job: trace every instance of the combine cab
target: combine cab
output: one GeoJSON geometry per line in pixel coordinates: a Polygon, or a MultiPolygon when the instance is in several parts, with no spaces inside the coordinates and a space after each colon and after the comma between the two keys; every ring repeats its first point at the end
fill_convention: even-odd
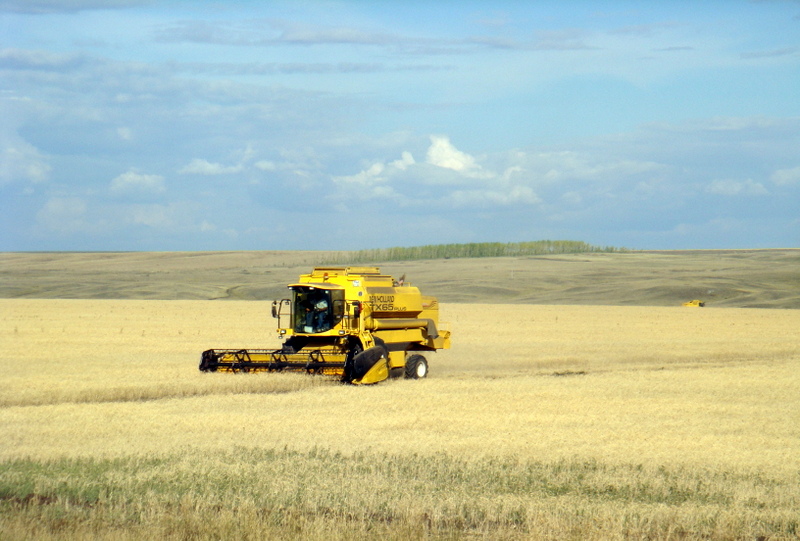
{"type": "Polygon", "coordinates": [[[382,273],[376,267],[317,267],[311,274],[301,275],[297,283],[288,285],[292,297],[272,302],[272,314],[278,321],[278,334],[284,343],[278,350],[258,350],[250,349],[228,350],[212,349],[202,353],[200,371],[252,372],[269,371],[293,371],[332,376],[353,384],[375,383],[391,377],[424,378],[427,374],[429,365],[424,353],[450,348],[450,332],[439,328],[437,298],[421,295],[417,288],[382,273]]]}

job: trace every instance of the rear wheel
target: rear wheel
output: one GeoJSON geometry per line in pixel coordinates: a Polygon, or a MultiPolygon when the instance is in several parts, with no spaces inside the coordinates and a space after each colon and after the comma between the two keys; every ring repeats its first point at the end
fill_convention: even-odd
{"type": "Polygon", "coordinates": [[[406,361],[405,376],[408,379],[421,379],[426,377],[428,373],[428,363],[425,357],[418,354],[410,356],[406,361]]]}

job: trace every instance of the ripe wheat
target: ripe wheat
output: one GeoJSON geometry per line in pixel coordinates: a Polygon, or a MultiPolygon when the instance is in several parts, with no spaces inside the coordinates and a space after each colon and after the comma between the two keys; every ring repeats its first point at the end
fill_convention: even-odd
{"type": "Polygon", "coordinates": [[[771,310],[492,305],[444,305],[442,315],[453,333],[453,348],[431,356],[431,377],[421,381],[396,380],[369,387],[344,386],[327,379],[294,374],[201,374],[197,369],[200,352],[210,347],[278,347],[265,302],[1,300],[0,305],[0,431],[0,532],[3,538],[267,537],[286,538],[301,534],[310,539],[370,537],[401,538],[480,536],[518,538],[741,538],[798,536],[800,438],[799,311],[771,310]]]}

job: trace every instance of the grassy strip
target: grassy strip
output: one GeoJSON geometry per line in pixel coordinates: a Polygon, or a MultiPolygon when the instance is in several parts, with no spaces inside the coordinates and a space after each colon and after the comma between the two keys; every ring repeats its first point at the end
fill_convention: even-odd
{"type": "Polygon", "coordinates": [[[353,252],[339,252],[324,263],[331,264],[373,263],[378,262],[460,258],[475,258],[544,255],[579,253],[601,253],[628,252],[626,248],[604,247],[594,246],[581,241],[559,241],[544,240],[538,241],[511,243],[477,243],[429,245],[413,247],[398,247],[360,250],[353,252]]]}
{"type": "Polygon", "coordinates": [[[124,385],[105,386],[99,385],[87,388],[64,387],[58,388],[43,388],[7,390],[0,390],[0,408],[19,406],[38,406],[64,404],[76,404],[134,402],[175,398],[184,398],[201,396],[247,394],[278,394],[289,393],[311,388],[338,384],[340,380],[330,377],[313,377],[307,374],[287,373],[264,373],[238,377],[228,374],[199,374],[195,377],[176,381],[158,382],[133,380],[124,385]]]}
{"type": "Polygon", "coordinates": [[[132,457],[113,459],[63,459],[54,461],[14,460],[0,464],[0,533],[4,539],[42,539],[75,536],[120,539],[143,537],[208,539],[217,538],[263,538],[352,539],[363,536],[386,539],[483,537],[488,538],[693,538],[716,539],[797,538],[800,534],[800,489],[795,479],[777,479],[759,474],[680,468],[649,468],[641,465],[601,463],[596,461],[524,462],[508,459],[463,460],[447,455],[396,455],[378,452],[345,454],[319,449],[303,452],[293,450],[240,448],[212,455],[195,449],[178,455],[132,457]]]}

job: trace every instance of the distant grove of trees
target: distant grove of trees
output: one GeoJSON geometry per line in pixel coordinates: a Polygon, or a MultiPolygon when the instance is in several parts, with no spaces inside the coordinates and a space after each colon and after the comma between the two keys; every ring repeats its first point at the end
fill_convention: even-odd
{"type": "Polygon", "coordinates": [[[511,243],[488,242],[488,243],[448,244],[428,245],[412,247],[400,247],[369,249],[350,252],[337,252],[328,263],[335,264],[348,264],[397,261],[460,258],[476,258],[577,253],[599,253],[626,252],[630,250],[623,248],[594,246],[581,241],[561,241],[542,240],[538,241],[511,243]]]}

